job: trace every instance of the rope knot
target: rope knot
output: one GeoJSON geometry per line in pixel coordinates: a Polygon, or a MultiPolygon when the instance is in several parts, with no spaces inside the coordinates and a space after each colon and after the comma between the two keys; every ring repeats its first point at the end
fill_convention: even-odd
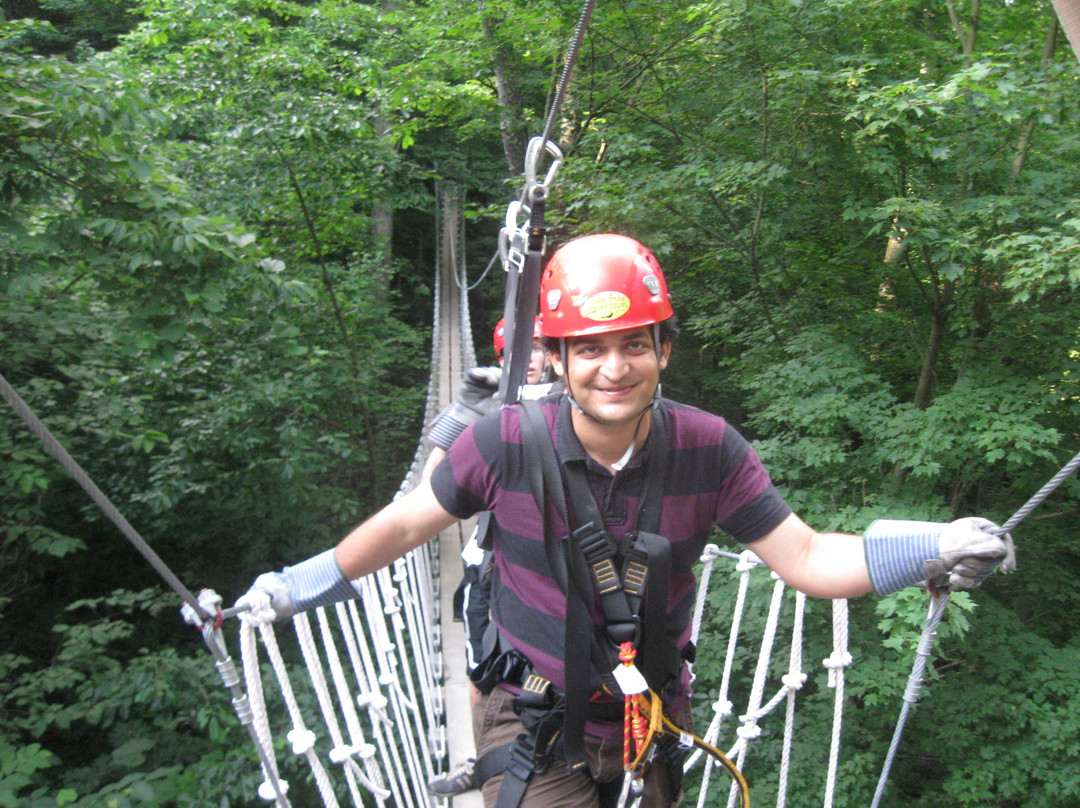
{"type": "Polygon", "coordinates": [[[329,758],[333,763],[338,764],[343,763],[350,758],[356,755],[365,760],[371,758],[375,753],[375,746],[365,743],[356,745],[345,745],[333,748],[329,753],[329,758]]]}
{"type": "Polygon", "coordinates": [[[735,567],[736,572],[747,572],[753,569],[761,563],[757,555],[749,551],[745,551],[739,555],[739,560],[735,567]]]}
{"type": "Polygon", "coordinates": [[[246,611],[240,611],[237,615],[240,620],[255,627],[272,623],[276,618],[276,614],[272,606],[270,594],[260,588],[252,588],[237,601],[237,605],[247,605],[251,608],[246,611]]]}
{"type": "Polygon", "coordinates": [[[314,745],[316,738],[315,734],[311,731],[306,729],[294,729],[287,733],[287,739],[292,746],[293,752],[298,755],[305,754],[311,750],[314,745]]]}
{"type": "Polygon", "coordinates": [[[741,739],[748,740],[752,740],[757,738],[760,736],[761,732],[760,726],[754,721],[752,720],[737,728],[736,732],[741,739]]]}
{"type": "Polygon", "coordinates": [[[732,714],[734,704],[729,700],[719,699],[713,705],[713,709],[716,714],[722,718],[732,714]]]}
{"type": "Polygon", "coordinates": [[[829,657],[823,660],[823,665],[829,670],[827,687],[836,688],[841,681],[844,668],[851,664],[852,660],[851,654],[846,651],[835,651],[829,657]]]}
{"type": "Polygon", "coordinates": [[[632,664],[636,656],[636,651],[631,642],[625,642],[620,645],[619,658],[626,666],[632,664]]]}
{"type": "Polygon", "coordinates": [[[802,672],[794,672],[783,675],[781,678],[782,683],[790,690],[800,690],[807,679],[807,674],[802,672]]]}
{"type": "MultiPolygon", "coordinates": [[[[275,801],[277,798],[278,790],[275,789],[274,784],[269,781],[265,781],[258,786],[258,793],[261,798],[266,801],[275,801]]],[[[281,795],[287,794],[289,787],[288,781],[283,779],[278,779],[277,782],[281,795]]]]}

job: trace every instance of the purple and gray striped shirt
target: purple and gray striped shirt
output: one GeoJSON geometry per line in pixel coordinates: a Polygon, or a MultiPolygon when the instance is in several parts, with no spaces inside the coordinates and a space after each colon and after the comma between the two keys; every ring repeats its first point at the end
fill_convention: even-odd
{"type": "MultiPolygon", "coordinates": [[[[537,673],[564,689],[565,599],[547,563],[543,541],[543,521],[531,492],[524,456],[519,410],[505,407],[470,426],[451,446],[446,459],[434,470],[431,480],[436,497],[446,510],[461,519],[487,509],[494,514],[494,574],[491,597],[492,618],[507,639],[529,659],[537,673]]],[[[669,444],[660,533],[672,543],[672,566],[668,610],[668,633],[681,648],[689,641],[696,580],[692,567],[700,557],[714,523],[741,543],[750,543],[766,535],[791,513],[749,443],[723,419],[695,408],[664,399],[652,416],[665,419],[669,444]]],[[[608,532],[620,547],[634,530],[645,474],[641,463],[646,452],[640,451],[615,475],[588,456],[572,429],[569,400],[564,396],[554,395],[539,399],[562,464],[584,463],[591,490],[603,514],[608,532]]],[[[571,649],[566,664],[589,664],[589,649],[571,649]]],[[[550,504],[549,524],[564,537],[567,529],[550,504]]],[[[595,620],[603,623],[603,610],[597,605],[595,620]]]]}

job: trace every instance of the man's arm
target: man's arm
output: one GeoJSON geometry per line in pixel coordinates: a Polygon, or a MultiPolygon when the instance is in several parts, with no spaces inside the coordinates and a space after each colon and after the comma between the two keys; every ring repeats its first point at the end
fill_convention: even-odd
{"type": "Polygon", "coordinates": [[[871,524],[863,536],[816,533],[792,513],[769,534],[748,546],[788,584],[814,597],[846,598],[872,591],[882,596],[925,581],[941,587],[974,588],[996,569],[1011,571],[1016,565],[1014,545],[1010,536],[989,520],[978,517],[963,517],[948,523],[940,523],[909,520],[878,520],[871,524]]]}
{"type": "Polygon", "coordinates": [[[844,598],[857,596],[872,591],[864,553],[862,536],[834,533],[822,534],[814,531],[793,513],[763,538],[746,546],[756,554],[790,586],[813,597],[830,598],[844,598]]]}
{"type": "Polygon", "coordinates": [[[435,496],[429,479],[425,477],[415,489],[392,502],[347,535],[338,545],[335,551],[335,558],[341,570],[348,579],[353,580],[378,570],[423,544],[458,520],[443,508],[435,496]]]}
{"type": "Polygon", "coordinates": [[[325,551],[298,564],[258,576],[247,593],[238,600],[237,606],[245,606],[253,612],[261,612],[267,605],[272,611],[273,619],[286,619],[298,612],[355,598],[357,593],[352,581],[383,568],[452,525],[457,519],[439,504],[428,479],[424,479],[413,491],[395,500],[354,530],[334,548],[325,551]]]}

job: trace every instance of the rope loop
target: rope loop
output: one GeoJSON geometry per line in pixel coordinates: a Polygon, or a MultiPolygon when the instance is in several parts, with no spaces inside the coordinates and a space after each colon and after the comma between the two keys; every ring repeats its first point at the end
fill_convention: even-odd
{"type": "Polygon", "coordinates": [[[272,607],[270,595],[263,590],[254,588],[243,596],[243,601],[250,606],[250,610],[237,612],[237,615],[241,621],[255,627],[261,626],[273,623],[276,618],[276,613],[272,607]]]}
{"type": "Polygon", "coordinates": [[[738,573],[747,572],[757,567],[761,562],[757,555],[749,551],[745,551],[739,555],[739,560],[735,568],[738,573]]]}
{"type": "Polygon", "coordinates": [[[706,563],[721,557],[721,552],[718,546],[710,543],[706,545],[701,555],[699,560],[706,563]]]}

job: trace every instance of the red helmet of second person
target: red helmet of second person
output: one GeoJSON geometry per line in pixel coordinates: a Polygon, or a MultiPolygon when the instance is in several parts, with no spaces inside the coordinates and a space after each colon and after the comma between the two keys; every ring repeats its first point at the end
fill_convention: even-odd
{"type": "MultiPolygon", "coordinates": [[[[501,362],[505,348],[505,318],[501,318],[496,325],[493,335],[493,344],[496,360],[501,362]]],[[[539,339],[542,337],[540,316],[538,315],[534,320],[533,339],[539,339]]]]}
{"type": "Polygon", "coordinates": [[[540,296],[540,315],[544,336],[561,338],[603,333],[659,323],[674,314],[663,273],[657,261],[645,246],[630,237],[616,234],[596,234],[572,240],[555,252],[546,266],[541,279],[540,296]]]}

